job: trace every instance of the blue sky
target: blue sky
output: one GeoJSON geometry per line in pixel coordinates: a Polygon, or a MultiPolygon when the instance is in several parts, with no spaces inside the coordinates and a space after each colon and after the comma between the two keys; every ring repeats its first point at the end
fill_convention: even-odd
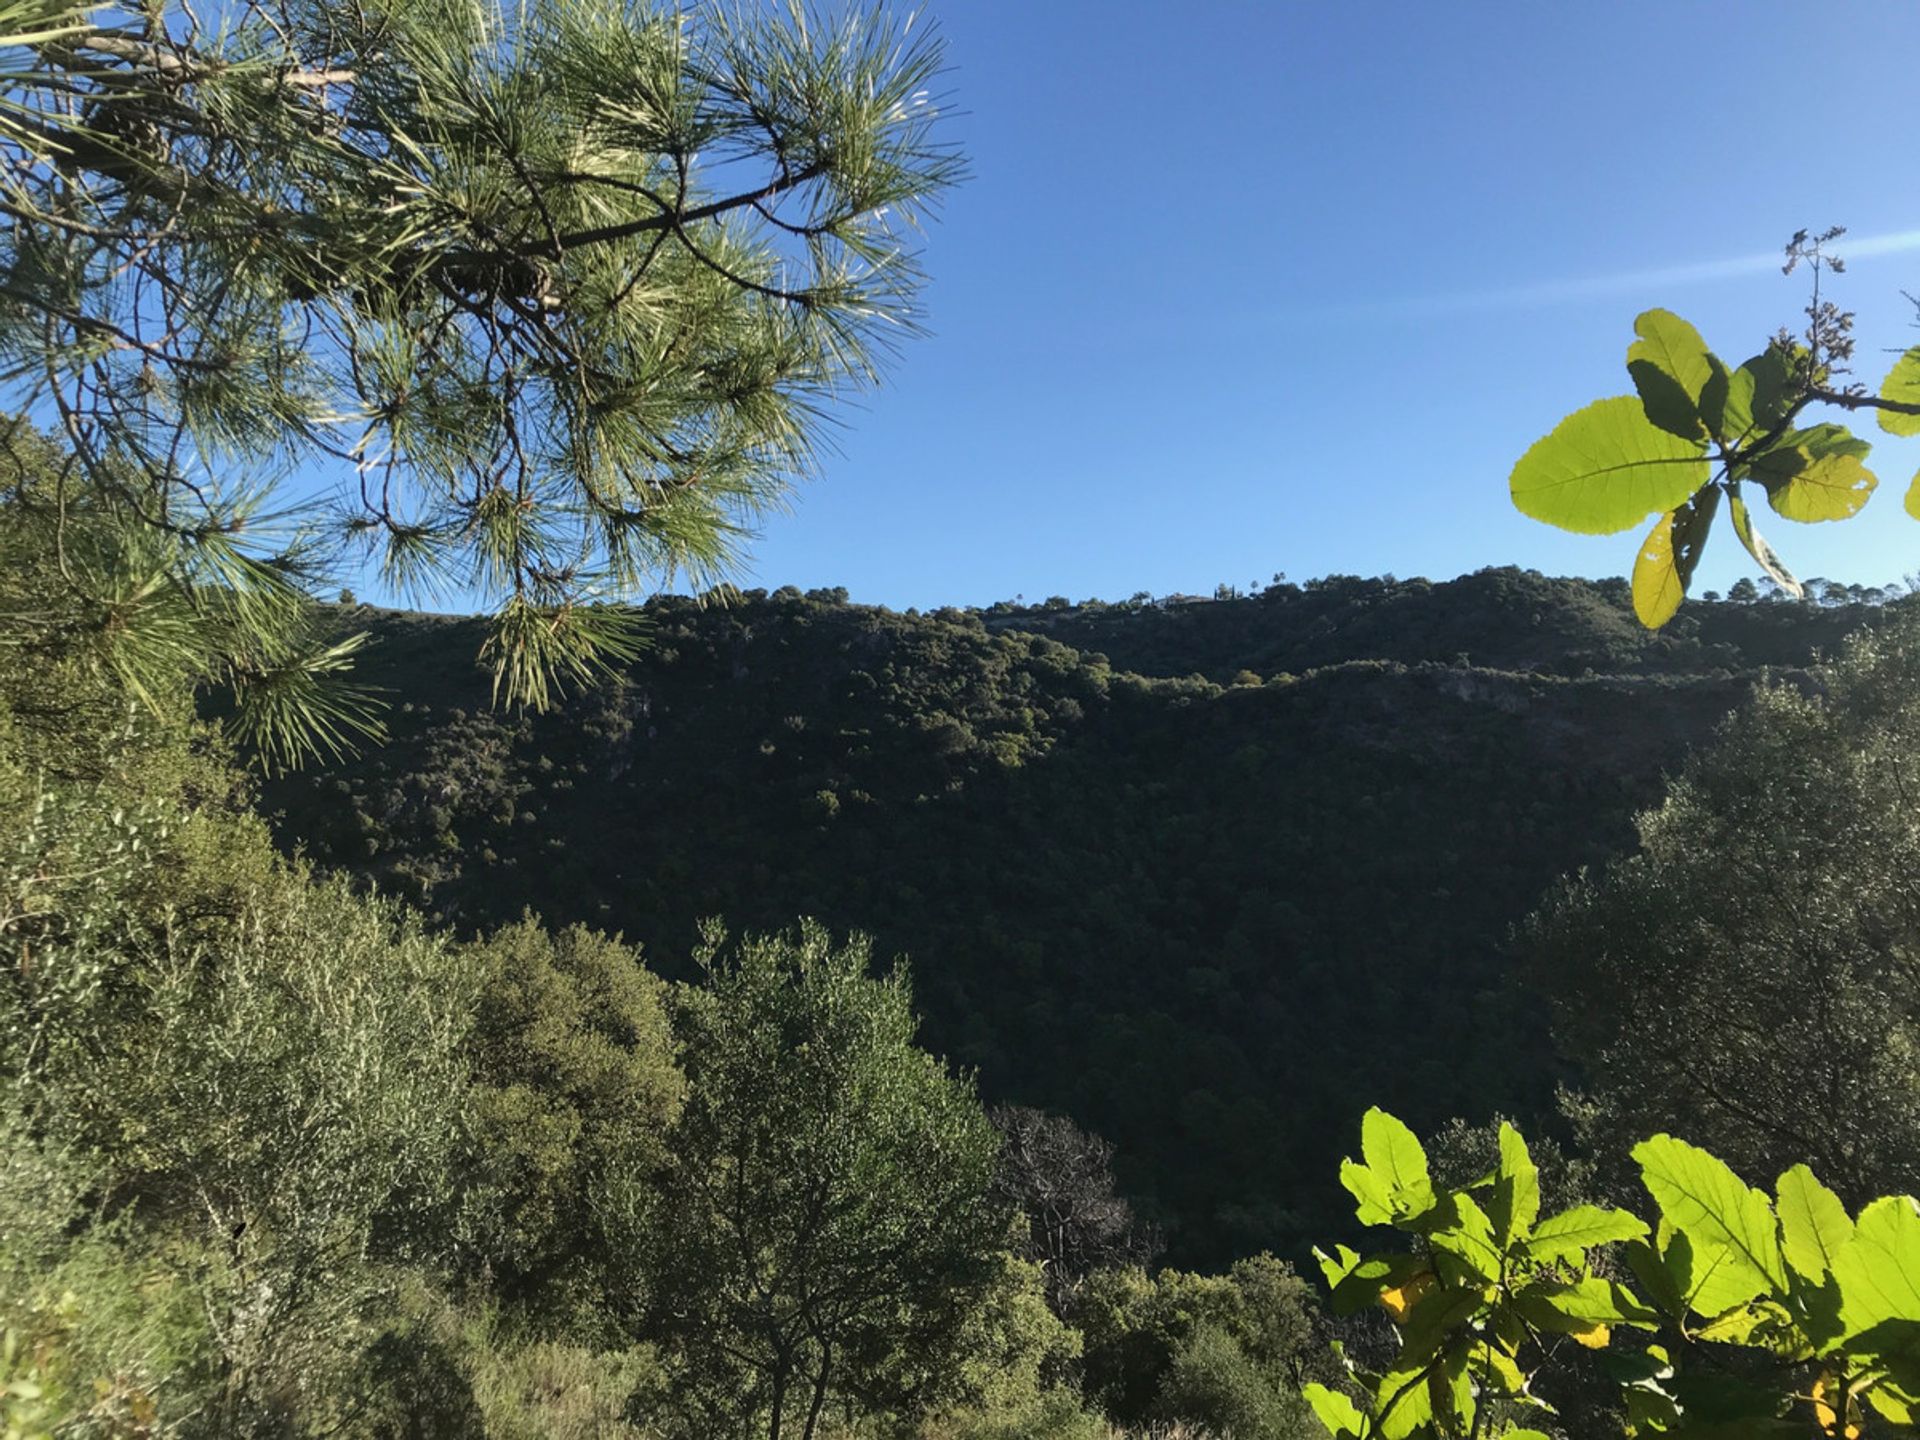
{"type": "MultiPolygon", "coordinates": [[[[1505,562],[1565,574],[1623,574],[1638,537],[1575,538],[1526,520],[1510,508],[1505,481],[1514,459],[1570,409],[1630,389],[1622,361],[1636,311],[1659,304],[1689,317],[1729,360],[1748,356],[1804,303],[1803,276],[1782,279],[1772,257],[1795,228],[1847,224],[1853,238],[1911,236],[1854,259],[1830,292],[1859,313],[1862,377],[1877,383],[1893,350],[1920,341],[1903,289],[1920,292],[1920,146],[1912,141],[1920,7],[1883,0],[1828,6],[1735,0],[1646,3],[1137,3],[1133,0],[948,0],[931,8],[950,44],[953,135],[969,153],[975,177],[953,195],[927,241],[931,335],[909,347],[887,384],[852,407],[824,475],[764,528],[745,585],[846,585],[855,598],[902,607],[1185,591],[1337,572],[1442,577],[1505,562]]],[[[1899,508],[1920,441],[1876,444],[1882,492],[1851,524],[1762,526],[1796,572],[1877,584],[1920,569],[1920,527],[1899,508]]],[[[1753,569],[1730,534],[1715,536],[1695,588],[1721,588],[1753,569]]]]}

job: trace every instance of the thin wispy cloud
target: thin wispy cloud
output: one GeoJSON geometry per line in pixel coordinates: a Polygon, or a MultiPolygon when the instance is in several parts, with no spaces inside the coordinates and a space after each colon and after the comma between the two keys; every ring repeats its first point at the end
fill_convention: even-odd
{"type": "MultiPolygon", "coordinates": [[[[1426,318],[1502,309],[1543,307],[1618,296],[1643,296],[1650,292],[1725,281],[1779,271],[1784,262],[1783,251],[1773,250],[1682,265],[1617,272],[1434,295],[1380,299],[1337,307],[1345,317],[1426,318]]],[[[1920,251],[1920,228],[1871,236],[1843,236],[1832,249],[1848,262],[1920,251]]]]}

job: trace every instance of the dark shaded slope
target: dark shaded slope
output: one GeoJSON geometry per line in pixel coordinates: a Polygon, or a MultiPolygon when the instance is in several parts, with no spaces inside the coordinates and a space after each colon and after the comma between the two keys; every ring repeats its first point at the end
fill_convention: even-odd
{"type": "Polygon", "coordinates": [[[1353,660],[1255,686],[1140,679],[1042,636],[988,630],[975,615],[904,616],[785,593],[724,611],[657,603],[657,649],[621,683],[538,719],[491,714],[468,623],[382,616],[373,678],[395,690],[394,743],[378,755],[272,788],[287,840],[421,899],[460,926],[489,927],[532,907],[553,922],[584,920],[623,931],[672,972],[705,916],[768,927],[808,912],[911,956],[930,1043],[979,1069],[988,1094],[1063,1109],[1118,1142],[1130,1187],[1160,1210],[1185,1261],[1296,1243],[1340,1223],[1332,1167],[1366,1104],[1386,1103],[1417,1121],[1548,1108],[1554,1066],[1536,1018],[1501,953],[1502,937],[1556,874],[1624,847],[1633,809],[1655,798],[1661,772],[1745,693],[1750,677],[1723,673],[1567,679],[1458,666],[1353,660]]]}

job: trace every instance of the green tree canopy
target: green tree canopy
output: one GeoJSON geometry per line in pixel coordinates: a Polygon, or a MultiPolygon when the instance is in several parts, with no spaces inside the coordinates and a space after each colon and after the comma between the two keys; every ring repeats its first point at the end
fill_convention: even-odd
{"type": "Polygon", "coordinates": [[[471,1113],[479,1172],[472,1202],[489,1233],[488,1262],[495,1293],[522,1306],[555,1331],[594,1337],[615,1296],[630,1304],[633,1276],[608,1272],[618,1253],[602,1225],[613,1191],[653,1183],[665,1165],[667,1129],[678,1112],[683,1086],[675,1063],[663,983],[646,969],[632,947],[577,926],[552,935],[529,916],[475,946],[481,981],[469,1047],[477,1072],[471,1113]]]}
{"type": "Polygon", "coordinates": [[[997,1140],[968,1083],[912,1044],[916,1024],[904,973],[872,979],[864,940],[837,947],[822,928],[809,922],[790,934],[747,938],[723,952],[712,940],[708,986],[682,992],[687,1100],[672,1140],[677,1168],[640,1242],[654,1248],[666,1322],[713,1414],[707,1430],[756,1421],[768,1436],[814,1436],[830,1396],[854,1397],[868,1408],[912,1412],[935,1405],[959,1368],[939,1357],[952,1354],[975,1303],[995,1280],[1009,1219],[989,1198],[997,1140]]]}
{"type": "Polygon", "coordinates": [[[1905,616],[1883,634],[1855,639],[1840,660],[1820,671],[1816,694],[1784,681],[1765,688],[1676,779],[1664,803],[1640,818],[1640,853],[1565,885],[1542,906],[1523,942],[1557,1009],[1557,1034],[1597,1090],[1611,1142],[1664,1127],[1706,1146],[1748,1173],[1768,1174],[1806,1160],[1855,1203],[1878,1193],[1920,1189],[1920,897],[1920,818],[1911,802],[1920,791],[1920,657],[1914,620],[1905,616]]]}

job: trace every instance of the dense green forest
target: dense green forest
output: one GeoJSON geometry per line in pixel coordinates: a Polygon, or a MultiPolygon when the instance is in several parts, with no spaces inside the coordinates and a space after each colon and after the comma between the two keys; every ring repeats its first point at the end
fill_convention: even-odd
{"type": "Polygon", "coordinates": [[[554,924],[585,923],[622,933],[663,973],[683,976],[703,918],[768,928],[805,913],[909,958],[930,1045],[978,1072],[986,1096],[1062,1111],[1116,1144],[1121,1182],[1180,1262],[1217,1266],[1266,1248],[1297,1256],[1341,1223],[1325,1179],[1362,1101],[1383,1103],[1422,1127],[1495,1113],[1546,1120],[1565,1069],[1509,934],[1556,877],[1629,848],[1634,811],[1659,797],[1663,775],[1769,672],[1799,678],[1815,655],[1888,612],[1865,604],[1698,603],[1657,635],[1634,623],[1622,584],[1596,585],[1501,569],[1446,582],[1336,579],[1199,603],[892,614],[826,591],[751,593],[730,604],[658,599],[646,609],[652,649],[619,676],[542,716],[495,712],[464,621],[365,610],[339,617],[373,633],[363,672],[389,692],[391,740],[358,759],[286,777],[263,791],[283,846],[417,902],[459,931],[481,933],[533,909],[554,924]],[[1383,1053],[1373,1022],[1383,1013],[1416,1017],[1383,1053]]]}
{"type": "Polygon", "coordinates": [[[1852,519],[1876,489],[1865,441],[1809,408],[1920,434],[1920,346],[1873,391],[1847,379],[1853,317],[1819,292],[1839,229],[1788,242],[1814,283],[1805,330],[1732,367],[1670,311],[1638,317],[1625,395],[1576,410],[1518,460],[1508,490],[1522,513],[1582,533],[1645,532],[1630,580],[1590,583],[1494,569],[1444,583],[1341,577],[1182,596],[892,613],[831,590],[733,593],[741,545],[819,464],[833,418],[923,322],[917,228],[961,177],[936,28],[880,6],[647,6],[592,0],[233,0],[216,8],[0,0],[0,1398],[3,1440],[1319,1440],[1912,1435],[1920,1393],[1920,612],[1900,595],[1795,578],[1753,526],[1749,497],[1795,523],[1852,519]],[[1684,601],[1719,509],[1768,584],[1684,601]],[[369,608],[337,587],[364,573],[391,595],[470,598],[472,618],[369,608]]]}

